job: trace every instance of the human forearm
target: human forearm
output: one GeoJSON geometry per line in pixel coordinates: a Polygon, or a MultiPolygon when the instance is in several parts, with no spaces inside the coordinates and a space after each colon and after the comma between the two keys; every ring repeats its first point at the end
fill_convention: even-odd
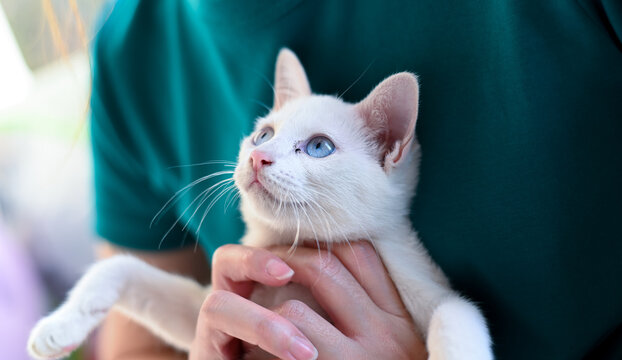
{"type": "Polygon", "coordinates": [[[157,338],[144,328],[119,312],[113,311],[108,316],[98,331],[96,349],[99,360],[170,360],[187,359],[187,354],[178,351],[167,345],[157,338]]]}

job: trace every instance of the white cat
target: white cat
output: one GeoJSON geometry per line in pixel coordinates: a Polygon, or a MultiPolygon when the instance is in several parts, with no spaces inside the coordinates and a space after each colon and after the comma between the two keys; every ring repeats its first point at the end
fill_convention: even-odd
{"type": "MultiPolygon", "coordinates": [[[[256,131],[242,142],[234,178],[242,196],[241,210],[248,229],[242,244],[261,247],[280,244],[290,244],[300,238],[331,242],[369,238],[375,246],[394,282],[407,309],[426,340],[430,359],[492,359],[491,342],[485,320],[476,307],[451,290],[447,279],[425,251],[409,221],[410,203],[418,177],[419,146],[414,133],[418,108],[418,85],[416,77],[409,73],[399,73],[384,80],[359,104],[348,104],[335,97],[312,94],[303,68],[293,53],[285,48],[280,52],[276,67],[274,108],[267,116],[257,121],[256,131]]],[[[112,307],[119,309],[177,348],[186,350],[190,348],[200,307],[209,290],[191,280],[163,272],[129,256],[118,256],[96,263],[82,278],[59,309],[40,321],[32,331],[28,347],[30,354],[37,359],[54,359],[70,353],[106,315],[112,307]]]]}

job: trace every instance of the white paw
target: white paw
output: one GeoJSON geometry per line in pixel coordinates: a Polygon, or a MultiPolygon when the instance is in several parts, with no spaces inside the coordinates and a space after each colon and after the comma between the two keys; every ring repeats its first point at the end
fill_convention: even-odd
{"type": "Polygon", "coordinates": [[[80,345],[94,328],[103,320],[118,298],[118,294],[111,291],[97,292],[91,289],[97,296],[87,295],[85,291],[74,291],[69,300],[53,313],[39,321],[31,332],[28,342],[28,352],[34,359],[58,359],[68,355],[80,345]]]}
{"type": "Polygon", "coordinates": [[[429,360],[490,360],[494,358],[491,347],[491,342],[485,320],[477,308],[472,304],[460,298],[456,298],[444,302],[434,311],[429,328],[427,340],[427,346],[429,354],[429,360]]]}
{"type": "Polygon", "coordinates": [[[115,296],[101,297],[95,297],[82,298],[81,305],[75,302],[70,300],[59,309],[50,315],[40,320],[33,329],[30,334],[28,345],[28,351],[33,358],[40,359],[57,359],[68,355],[80,345],[94,328],[100,323],[114,304],[115,296]]]}
{"type": "Polygon", "coordinates": [[[28,342],[28,351],[31,356],[36,359],[58,359],[68,355],[79,346],[86,337],[90,329],[85,329],[83,324],[79,322],[73,317],[69,317],[57,316],[60,314],[54,314],[39,321],[35,327],[31,332],[28,342]]]}

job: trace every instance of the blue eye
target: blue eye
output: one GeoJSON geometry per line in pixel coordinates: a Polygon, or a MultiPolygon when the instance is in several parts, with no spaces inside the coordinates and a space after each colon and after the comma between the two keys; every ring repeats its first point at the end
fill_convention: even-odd
{"type": "Polygon", "coordinates": [[[306,146],[306,153],[312,157],[321,158],[325,157],[333,153],[335,149],[333,142],[329,139],[323,136],[318,136],[311,139],[306,146]]]}
{"type": "Polygon", "coordinates": [[[273,137],[274,133],[273,129],[269,127],[267,127],[263,129],[253,138],[253,144],[257,146],[269,140],[273,137]]]}

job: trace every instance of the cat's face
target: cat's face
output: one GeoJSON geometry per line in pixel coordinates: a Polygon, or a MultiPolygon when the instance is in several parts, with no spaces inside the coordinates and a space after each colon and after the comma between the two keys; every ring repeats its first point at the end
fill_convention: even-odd
{"type": "MultiPolygon", "coordinates": [[[[416,116],[416,94],[408,94],[407,101],[414,102],[414,106],[402,106],[401,124],[390,124],[391,118],[397,118],[394,110],[388,109],[392,93],[390,87],[380,88],[380,92],[355,105],[346,103],[335,97],[312,95],[302,68],[292,52],[281,51],[277,65],[275,107],[270,114],[257,120],[254,132],[243,140],[234,177],[242,197],[244,215],[255,217],[281,231],[300,228],[304,236],[316,236],[328,241],[351,234],[351,230],[371,221],[383,210],[384,199],[393,199],[401,189],[392,184],[390,174],[414,142],[414,120],[416,116]]],[[[392,81],[399,86],[414,83],[416,92],[416,79],[411,76],[392,81]]]]}
{"type": "Polygon", "coordinates": [[[258,120],[254,132],[243,140],[234,178],[244,200],[256,211],[256,215],[269,219],[291,219],[305,223],[309,221],[306,217],[317,218],[334,217],[335,210],[346,204],[354,205],[353,201],[370,193],[367,179],[386,176],[378,162],[375,147],[360,118],[356,116],[353,106],[332,97],[322,96],[311,96],[288,103],[280,110],[258,120]],[[353,199],[349,194],[357,194],[353,199]]]}

